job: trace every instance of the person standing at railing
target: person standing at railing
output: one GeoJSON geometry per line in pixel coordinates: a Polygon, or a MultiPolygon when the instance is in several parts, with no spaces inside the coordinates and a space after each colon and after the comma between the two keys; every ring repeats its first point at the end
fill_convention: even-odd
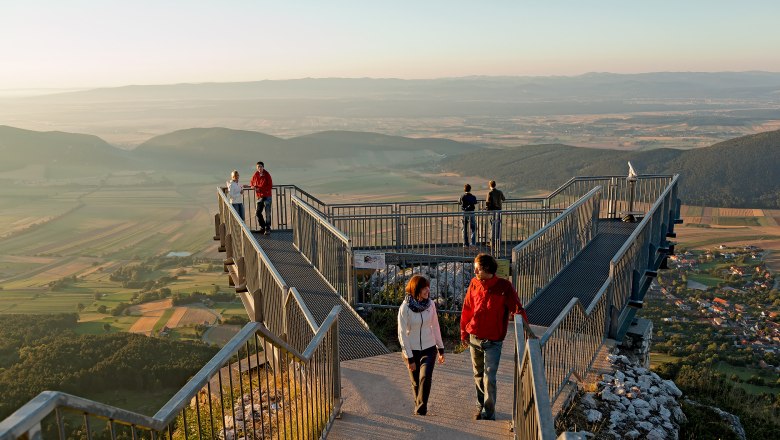
{"type": "Polygon", "coordinates": [[[498,251],[501,233],[501,215],[502,205],[505,198],[503,192],[497,189],[495,180],[489,180],[489,191],[486,198],[486,208],[488,211],[492,211],[490,218],[490,232],[491,230],[490,243],[494,253],[498,251]]]}
{"type": "Polygon", "coordinates": [[[233,170],[231,173],[231,179],[227,183],[229,201],[242,220],[244,220],[243,189],[242,187],[238,182],[239,178],[239,174],[237,170],[233,170]]]}
{"type": "Polygon", "coordinates": [[[462,225],[464,247],[475,246],[476,244],[476,221],[475,206],[477,202],[477,198],[471,193],[471,184],[464,184],[464,194],[460,197],[459,204],[463,212],[462,225]],[[471,230],[469,235],[469,225],[471,230]]]}
{"type": "Polygon", "coordinates": [[[462,309],[460,328],[462,344],[469,345],[476,389],[477,403],[477,410],[474,416],[476,420],[495,420],[496,386],[496,376],[504,339],[507,333],[509,318],[518,312],[527,323],[527,317],[517,294],[510,281],[495,275],[498,267],[496,260],[488,254],[479,254],[474,261],[474,276],[469,285],[462,309]]]}
{"type": "Polygon", "coordinates": [[[264,169],[264,162],[260,161],[256,163],[257,170],[252,177],[250,183],[256,194],[256,216],[260,230],[265,236],[270,234],[272,222],[271,210],[272,206],[272,179],[270,173],[264,169]]]}
{"type": "Polygon", "coordinates": [[[445,362],[444,347],[441,335],[435,303],[430,300],[430,284],[427,278],[415,274],[409,281],[405,289],[407,295],[399,309],[398,318],[398,336],[402,351],[410,376],[415,404],[414,415],[426,415],[428,399],[431,387],[433,371],[437,357],[440,364],[445,362]]]}

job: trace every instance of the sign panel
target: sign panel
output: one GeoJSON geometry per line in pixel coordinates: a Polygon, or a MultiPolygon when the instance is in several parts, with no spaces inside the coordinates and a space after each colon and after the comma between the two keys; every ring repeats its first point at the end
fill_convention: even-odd
{"type": "Polygon", "coordinates": [[[385,254],[369,251],[354,251],[354,257],[355,267],[361,269],[386,269],[385,254]]]}

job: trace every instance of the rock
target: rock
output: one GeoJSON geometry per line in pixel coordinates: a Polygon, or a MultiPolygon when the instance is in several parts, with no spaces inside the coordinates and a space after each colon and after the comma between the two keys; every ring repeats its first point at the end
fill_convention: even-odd
{"type": "Polygon", "coordinates": [[[614,376],[605,373],[605,374],[602,375],[602,381],[606,383],[611,383],[615,380],[614,376]]]}
{"type": "Polygon", "coordinates": [[[672,410],[672,420],[677,423],[682,424],[687,423],[688,420],[680,406],[675,406],[672,410]]]}
{"type": "Polygon", "coordinates": [[[650,404],[646,401],[640,398],[636,398],[632,403],[637,409],[643,408],[642,409],[646,408],[648,409],[650,408],[650,404]]]}
{"type": "Polygon", "coordinates": [[[593,409],[589,409],[585,414],[589,423],[593,423],[601,421],[603,417],[603,415],[600,411],[593,409]]]}
{"type": "Polygon", "coordinates": [[[621,400],[620,400],[623,405],[627,407],[627,406],[631,405],[631,403],[629,399],[625,397],[621,397],[621,400]]]}
{"type": "Polygon", "coordinates": [[[612,411],[610,414],[610,420],[611,424],[616,425],[623,421],[626,417],[623,412],[617,411],[612,411]]]}
{"type": "Polygon", "coordinates": [[[672,395],[676,397],[681,397],[682,393],[679,389],[674,383],[673,381],[669,380],[664,380],[662,383],[667,392],[672,395]]]}
{"type": "Polygon", "coordinates": [[[661,427],[655,427],[649,432],[648,433],[646,437],[649,440],[665,440],[669,437],[668,436],[667,432],[661,427]]]}
{"type": "Polygon", "coordinates": [[[648,402],[650,406],[651,411],[658,411],[659,407],[659,405],[657,399],[653,398],[651,398],[648,402]]]}
{"type": "Polygon", "coordinates": [[[635,430],[630,430],[632,431],[629,431],[624,434],[625,438],[633,440],[637,439],[641,434],[639,431],[635,430]]]}
{"type": "Polygon", "coordinates": [[[637,374],[641,376],[642,375],[647,375],[649,372],[649,370],[643,367],[639,367],[634,370],[636,373],[637,374]]]}
{"type": "Polygon", "coordinates": [[[648,390],[648,391],[651,395],[655,395],[659,393],[660,391],[660,390],[657,386],[653,385],[648,390]]]}
{"type": "Polygon", "coordinates": [[[671,419],[671,411],[664,407],[660,407],[659,414],[661,418],[662,418],[664,422],[669,422],[671,419]]]}
{"type": "Polygon", "coordinates": [[[640,421],[635,425],[639,428],[643,430],[648,432],[652,430],[653,430],[654,426],[652,423],[645,421],[640,421]]]}
{"type": "Polygon", "coordinates": [[[581,403],[590,409],[594,409],[597,408],[597,404],[594,398],[594,393],[585,393],[581,399],[581,403]]]}
{"type": "Polygon", "coordinates": [[[617,402],[621,401],[621,398],[608,390],[609,389],[604,389],[601,395],[601,399],[608,402],[617,402]]]}
{"type": "Polygon", "coordinates": [[[625,375],[622,371],[618,370],[617,372],[616,370],[615,377],[616,379],[621,382],[625,381],[626,376],[625,375]]]}

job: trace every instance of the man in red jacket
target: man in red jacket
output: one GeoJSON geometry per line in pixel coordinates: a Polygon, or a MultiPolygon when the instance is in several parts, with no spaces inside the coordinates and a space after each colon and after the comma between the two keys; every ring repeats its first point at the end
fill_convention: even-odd
{"type": "Polygon", "coordinates": [[[463,305],[461,317],[461,342],[469,345],[476,388],[478,410],[475,414],[475,419],[495,420],[496,384],[496,375],[500,360],[503,341],[507,333],[509,318],[518,312],[527,323],[527,317],[516,292],[511,283],[507,280],[496,276],[497,262],[491,255],[481,254],[474,259],[474,270],[475,276],[471,281],[463,305]]]}
{"type": "Polygon", "coordinates": [[[270,173],[264,169],[264,163],[260,160],[256,165],[257,170],[253,175],[249,184],[254,188],[256,195],[256,215],[260,232],[266,235],[270,235],[272,216],[271,218],[272,195],[272,179],[270,173]]]}

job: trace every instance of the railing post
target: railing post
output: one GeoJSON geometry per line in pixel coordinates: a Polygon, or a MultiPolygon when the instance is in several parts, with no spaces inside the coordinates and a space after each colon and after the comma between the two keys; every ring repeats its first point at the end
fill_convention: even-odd
{"type": "Polygon", "coordinates": [[[340,403],[341,399],[341,392],[340,357],[339,348],[340,344],[339,337],[339,317],[337,315],[331,330],[332,334],[332,347],[331,360],[333,364],[333,388],[334,404],[340,403]]]}
{"type": "Polygon", "coordinates": [[[618,185],[616,177],[612,177],[609,184],[607,197],[608,201],[608,209],[607,218],[617,218],[617,189],[618,185]]]}
{"type": "Polygon", "coordinates": [[[262,296],[262,292],[260,288],[256,288],[251,294],[252,303],[253,307],[253,316],[251,317],[252,321],[257,322],[264,323],[264,317],[262,296]]]}

